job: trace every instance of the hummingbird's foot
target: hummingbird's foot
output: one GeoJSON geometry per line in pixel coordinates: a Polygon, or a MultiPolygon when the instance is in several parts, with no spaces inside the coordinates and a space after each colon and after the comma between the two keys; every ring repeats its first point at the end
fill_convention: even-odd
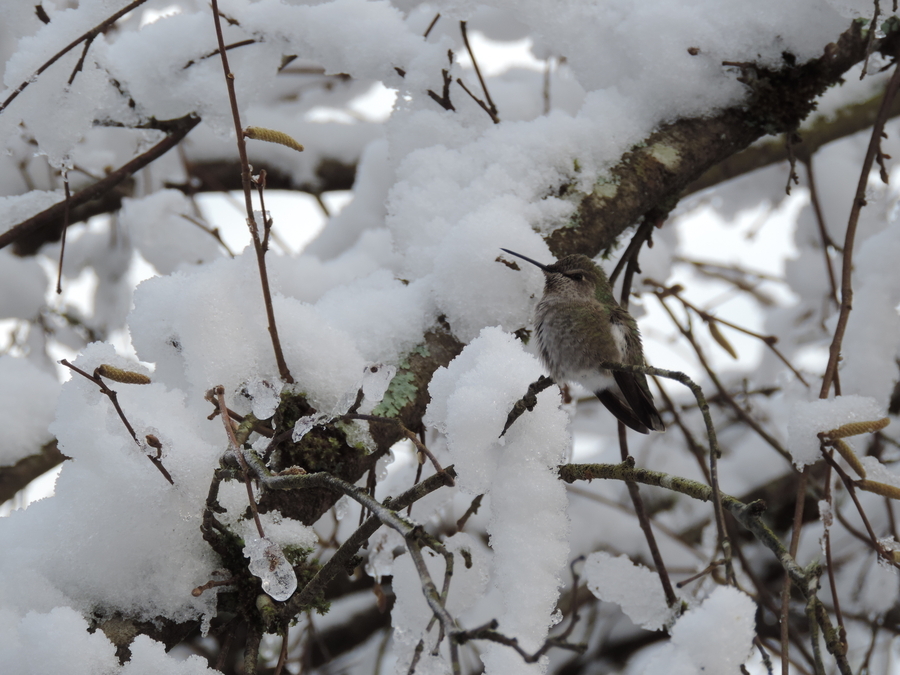
{"type": "Polygon", "coordinates": [[[508,415],[506,422],[500,437],[503,437],[512,424],[526,411],[532,411],[537,403],[537,394],[548,388],[554,384],[554,380],[546,376],[541,376],[537,381],[530,384],[527,392],[523,398],[517,401],[508,415]]]}

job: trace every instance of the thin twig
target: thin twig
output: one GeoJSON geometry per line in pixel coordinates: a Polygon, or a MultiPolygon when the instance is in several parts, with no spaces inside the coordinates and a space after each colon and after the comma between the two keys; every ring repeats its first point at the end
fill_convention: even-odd
{"type": "MultiPolygon", "coordinates": [[[[672,607],[678,606],[679,600],[673,589],[670,578],[654,535],[643,501],[638,484],[628,480],[626,483],[639,524],[643,532],[667,600],[667,606],[672,607]]],[[[624,309],[628,309],[631,286],[634,275],[638,268],[638,257],[643,240],[648,239],[653,226],[652,221],[646,221],[639,229],[641,239],[637,233],[632,240],[632,245],[639,241],[630,253],[626,252],[628,261],[621,291],[620,304],[624,309]]],[[[627,441],[626,426],[619,420],[617,426],[621,457],[624,462],[629,455],[627,441]]]]}
{"type": "Polygon", "coordinates": [[[391,424],[398,427],[403,434],[412,442],[419,452],[429,459],[436,470],[437,474],[445,476],[449,486],[453,486],[455,484],[452,477],[447,475],[437,459],[433,454],[418,437],[414,432],[409,429],[397,418],[383,417],[349,412],[342,416],[347,419],[391,424]]]}
{"type": "Polygon", "coordinates": [[[788,461],[792,461],[790,453],[750,415],[741,407],[727,391],[714,370],[710,366],[705,357],[690,328],[683,326],[666,303],[663,295],[656,293],[661,305],[669,315],[674,324],[690,343],[701,365],[707,373],[723,400],[731,407],[741,420],[749,426],[760,436],[777,452],[788,461]]]}
{"type": "MultiPolygon", "coordinates": [[[[791,579],[789,574],[785,571],[782,592],[782,600],[780,624],[782,651],[781,655],[782,663],[782,671],[784,675],[789,675],[789,617],[791,586],[791,579]]],[[[796,494],[795,509],[792,528],[792,536],[789,550],[792,557],[796,558],[800,537],[800,532],[802,528],[806,489],[808,474],[809,469],[805,468],[800,474],[796,494]]]]}
{"type": "Polygon", "coordinates": [[[457,77],[457,82],[466,93],[490,116],[493,123],[498,125],[500,121],[496,114],[492,112],[486,103],[480,99],[470,91],[461,78],[457,77]]]}
{"type": "Polygon", "coordinates": [[[72,364],[63,358],[59,363],[97,384],[103,394],[109,398],[121,420],[134,441],[146,457],[151,461],[170,484],[175,485],[171,476],[164,466],[159,455],[155,457],[145,452],[144,448],[138,439],[132,426],[127,419],[123,411],[118,402],[117,396],[117,392],[109,388],[100,376],[96,372],[92,375],[77,367],[72,364]]]}
{"type": "MultiPolygon", "coordinates": [[[[182,67],[183,70],[188,68],[198,62],[215,56],[219,54],[219,50],[218,48],[201,56],[197,60],[191,59],[182,67]]],[[[225,47],[226,51],[256,43],[257,39],[245,39],[228,45],[225,47]]]]}
{"type": "Polygon", "coordinates": [[[220,56],[223,67],[236,134],[241,167],[241,177],[247,215],[247,223],[250,230],[256,255],[271,340],[276,361],[282,380],[289,384],[295,382],[285,361],[276,325],[265,259],[265,253],[255,220],[252,203],[251,170],[249,164],[234,84],[235,77],[229,68],[217,0],[211,0],[214,21],[220,56]]]}
{"type": "MultiPolygon", "coordinates": [[[[474,68],[487,102],[485,109],[491,117],[495,124],[500,122],[497,112],[497,109],[490,95],[480,71],[477,61],[469,43],[467,32],[467,22],[461,20],[460,27],[465,46],[473,63],[474,68]]],[[[462,86],[462,83],[459,79],[458,81],[462,86]]]]}
{"type": "Polygon", "coordinates": [[[85,40],[92,40],[123,16],[148,0],[136,0],[117,12],[70,43],[38,68],[29,78],[21,83],[0,106],[0,113],[32,82],[58,60],[85,40]]]}
{"type": "Polygon", "coordinates": [[[438,12],[430,23],[423,35],[423,39],[427,39],[430,33],[442,15],[438,12]]]}
{"type": "Polygon", "coordinates": [[[813,171],[813,157],[807,157],[802,160],[806,169],[811,201],[821,239],[826,270],[831,290],[831,298],[836,307],[841,305],[837,294],[837,285],[832,262],[828,248],[833,247],[833,243],[827,231],[824,215],[818,195],[817,187],[813,171]]]}
{"type": "MultiPolygon", "coordinates": [[[[114,188],[135,173],[173,148],[200,122],[200,118],[191,114],[165,123],[168,135],[156,145],[109,174],[101,180],[77,192],[69,201],[68,208],[73,209],[96,198],[114,188]]],[[[0,249],[21,239],[53,223],[63,217],[67,207],[65,201],[61,201],[0,234],[0,249]]]]}
{"type": "MultiPolygon", "coordinates": [[[[846,647],[846,632],[839,600],[832,550],[830,533],[832,525],[832,519],[830,515],[827,519],[822,517],[824,531],[823,536],[823,541],[826,557],[826,562],[830,588],[835,612],[835,616],[839,629],[841,638],[846,647]]],[[[831,465],[828,464],[824,480],[825,490],[824,498],[830,511],[833,512],[834,508],[831,473],[831,465]]],[[[828,452],[833,455],[833,449],[828,452]]]]}
{"type": "Polygon", "coordinates": [[[60,241],[60,250],[58,266],[58,273],[56,291],[57,294],[62,294],[62,289],[61,284],[63,272],[64,255],[70,216],[70,202],[71,198],[70,187],[68,176],[68,169],[63,169],[63,175],[65,198],[65,206],[63,223],[60,241]]]}
{"type": "Polygon", "coordinates": [[[260,538],[264,538],[265,534],[260,520],[251,482],[250,471],[245,459],[228,414],[228,409],[225,403],[224,392],[224,387],[220,385],[214,388],[215,395],[214,399],[219,408],[221,417],[232,449],[243,471],[243,479],[248,495],[249,507],[253,516],[260,538]]]}
{"type": "Polygon", "coordinates": [[[809,385],[800,373],[775,346],[778,336],[761,334],[710,314],[691,303],[682,296],[680,286],[668,287],[652,279],[645,279],[645,283],[657,289],[658,293],[664,296],[672,296],[678,299],[684,307],[693,311],[707,324],[719,323],[763,342],[792,372],[805,386],[809,387],[809,385]]]}
{"type": "Polygon", "coordinates": [[[899,61],[887,86],[873,129],[857,187],[844,240],[841,288],[841,300],[840,311],[832,342],[829,349],[829,358],[823,378],[820,394],[820,398],[827,398],[833,380],[837,371],[842,342],[852,305],[853,297],[852,282],[853,250],[858,222],[861,209],[866,203],[865,194],[871,169],[881,141],[884,127],[891,104],[900,86],[900,63],[899,61]]]}

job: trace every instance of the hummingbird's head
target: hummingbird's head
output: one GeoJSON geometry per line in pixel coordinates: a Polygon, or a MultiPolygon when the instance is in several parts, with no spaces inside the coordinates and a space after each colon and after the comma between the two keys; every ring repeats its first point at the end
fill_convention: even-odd
{"type": "Polygon", "coordinates": [[[562,258],[553,264],[544,267],[545,281],[545,292],[550,293],[589,298],[595,297],[597,290],[608,286],[608,280],[604,271],[588,257],[580,254],[573,254],[562,258]]]}
{"type": "Polygon", "coordinates": [[[608,291],[609,283],[605,271],[585,255],[575,254],[564,257],[548,266],[507,249],[501,249],[538,266],[545,274],[545,294],[552,295],[559,295],[589,298],[597,297],[599,291],[608,291]]]}

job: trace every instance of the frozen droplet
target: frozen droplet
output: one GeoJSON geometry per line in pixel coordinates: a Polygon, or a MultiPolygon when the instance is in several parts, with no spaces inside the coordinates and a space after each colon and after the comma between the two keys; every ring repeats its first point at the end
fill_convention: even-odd
{"type": "Polygon", "coordinates": [[[358,390],[352,390],[354,391],[345,392],[339,400],[333,411],[333,416],[337,417],[345,414],[355,402],[358,394],[358,390]]]}
{"type": "Polygon", "coordinates": [[[375,402],[381,401],[397,371],[396,366],[389,366],[381,364],[374,364],[366,367],[363,379],[362,386],[365,397],[369,400],[375,402]]]}
{"type": "Polygon", "coordinates": [[[268,381],[258,377],[254,377],[247,381],[243,388],[243,393],[250,402],[253,415],[258,419],[263,420],[271,418],[275,413],[280,403],[280,395],[278,389],[268,381]]]}
{"type": "Polygon", "coordinates": [[[296,421],[293,429],[292,438],[293,442],[298,442],[314,427],[328,420],[329,416],[323,413],[317,413],[313,415],[302,417],[296,421]]]}
{"type": "Polygon", "coordinates": [[[388,472],[388,467],[395,461],[395,455],[391,449],[388,453],[377,460],[375,469],[376,475],[376,480],[380,482],[387,478],[388,472]]]}
{"type": "Polygon", "coordinates": [[[558,609],[550,616],[549,627],[552,627],[560,623],[563,619],[563,613],[558,609]]]}
{"type": "Polygon", "coordinates": [[[403,537],[393,529],[381,528],[370,538],[368,549],[369,554],[365,569],[366,573],[378,582],[384,576],[390,576],[393,572],[394,561],[398,553],[403,551],[405,543],[403,537]]]}
{"type": "Polygon", "coordinates": [[[250,560],[248,567],[251,573],[261,579],[263,591],[277,601],[285,601],[293,594],[297,587],[297,579],[292,567],[285,557],[279,545],[266,538],[249,537],[243,550],[244,555],[250,560]]]}
{"type": "Polygon", "coordinates": [[[346,495],[344,495],[336,502],[334,508],[335,512],[335,516],[338,521],[342,520],[347,514],[351,502],[350,498],[346,495]]]}

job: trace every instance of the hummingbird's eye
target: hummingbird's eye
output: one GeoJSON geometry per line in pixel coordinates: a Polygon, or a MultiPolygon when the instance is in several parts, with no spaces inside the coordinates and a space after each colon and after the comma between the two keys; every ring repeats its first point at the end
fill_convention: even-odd
{"type": "Polygon", "coordinates": [[[571,279],[577,282],[581,282],[584,278],[584,274],[579,272],[576,272],[569,275],[571,279]]]}

